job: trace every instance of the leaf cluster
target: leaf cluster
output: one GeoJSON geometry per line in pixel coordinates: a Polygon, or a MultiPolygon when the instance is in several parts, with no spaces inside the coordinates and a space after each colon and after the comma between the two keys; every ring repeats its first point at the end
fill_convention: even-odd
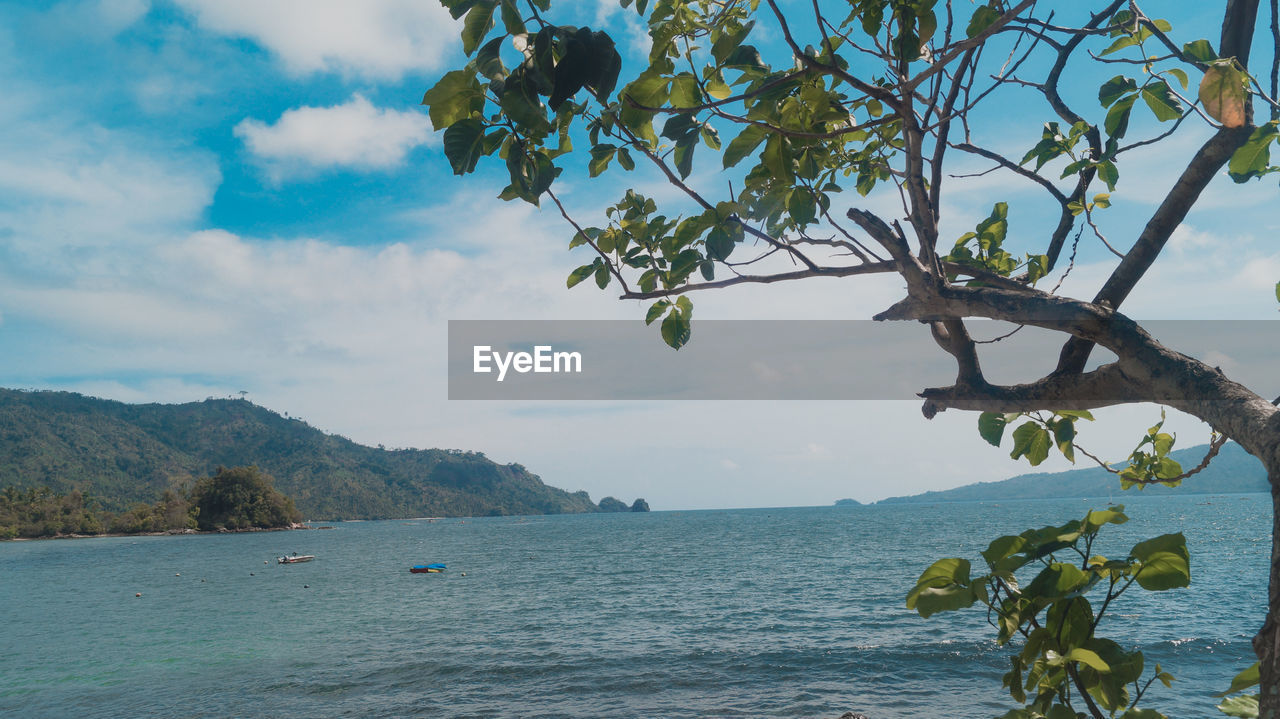
{"type": "MultiPolygon", "coordinates": [[[[1024,261],[1020,261],[1002,247],[1008,232],[1008,204],[1002,201],[994,204],[991,214],[976,226],[974,231],[964,233],[957,240],[950,253],[941,259],[954,264],[976,268],[1004,277],[1009,277],[1022,266],[1026,268],[1029,282],[1034,282],[1048,273],[1048,257],[1043,254],[1027,254],[1024,261]]],[[[972,286],[984,286],[982,280],[974,279],[966,283],[972,286]]],[[[948,277],[952,282],[959,277],[953,273],[948,277]]]]}
{"type": "Polygon", "coordinates": [[[1102,527],[1128,521],[1121,505],[1102,510],[1091,510],[1081,519],[998,538],[981,553],[988,573],[972,577],[970,562],[959,558],[940,559],[923,572],[906,599],[907,607],[926,617],[979,604],[985,606],[1000,645],[1021,639],[1021,650],[1010,657],[1011,669],[1003,678],[1012,698],[1022,706],[1003,715],[1008,719],[1050,719],[1079,716],[1081,708],[1094,717],[1159,718],[1163,714],[1136,706],[1155,680],[1169,687],[1174,678],[1158,666],[1146,673],[1142,652],[1128,650],[1096,633],[1107,610],[1134,584],[1147,591],[1163,591],[1190,585],[1190,560],[1182,533],[1168,534],[1136,543],[1124,558],[1109,558],[1093,553],[1093,545],[1102,527]]]}

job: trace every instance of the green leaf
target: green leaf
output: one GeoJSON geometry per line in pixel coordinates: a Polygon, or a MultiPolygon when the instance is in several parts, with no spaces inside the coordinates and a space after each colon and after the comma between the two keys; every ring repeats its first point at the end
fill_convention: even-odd
{"type": "Polygon", "coordinates": [[[1100,672],[1109,672],[1111,668],[1099,655],[1089,649],[1077,648],[1072,650],[1066,655],[1066,659],[1084,664],[1100,672]]]}
{"type": "Polygon", "coordinates": [[[1047,599],[1057,599],[1073,594],[1089,583],[1089,575],[1073,565],[1059,562],[1054,562],[1039,573],[1024,590],[1024,594],[1047,599]]]}
{"type": "Polygon", "coordinates": [[[708,124],[701,125],[700,135],[703,143],[713,150],[717,151],[721,149],[721,143],[718,132],[714,128],[708,124]]]}
{"type": "Polygon", "coordinates": [[[604,171],[617,152],[617,147],[611,144],[593,146],[590,151],[591,160],[588,167],[590,177],[597,177],[604,171]]]}
{"type": "Polygon", "coordinates": [[[1107,48],[1100,53],[1101,57],[1118,51],[1125,48],[1138,45],[1154,34],[1150,30],[1144,26],[1139,28],[1137,32],[1131,35],[1125,35],[1119,38],[1115,41],[1107,48]]]}
{"type": "Polygon", "coordinates": [[[694,150],[697,146],[695,142],[687,144],[678,144],[673,152],[673,157],[676,167],[681,179],[686,179],[691,174],[694,150]]]}
{"type": "Polygon", "coordinates": [[[467,14],[461,34],[464,53],[469,56],[475,51],[485,36],[493,26],[493,16],[496,5],[496,0],[478,0],[467,14]]]}
{"type": "Polygon", "coordinates": [[[566,284],[567,288],[571,288],[575,286],[591,275],[596,269],[596,264],[588,264],[577,268],[571,272],[567,279],[566,284]]]}
{"type": "Polygon", "coordinates": [[[787,210],[799,227],[811,223],[816,219],[816,204],[813,194],[807,187],[797,186],[790,191],[787,203],[787,210]]]}
{"type": "Polygon", "coordinates": [[[966,34],[968,38],[973,38],[992,25],[1001,16],[999,11],[989,5],[984,5],[976,8],[966,29],[966,34]]]}
{"type": "Polygon", "coordinates": [[[525,34],[527,31],[522,19],[515,0],[501,0],[501,14],[504,24],[505,29],[511,36],[525,34]]]}
{"type": "Polygon", "coordinates": [[[1056,421],[1053,425],[1054,442],[1062,454],[1070,461],[1074,463],[1074,449],[1073,442],[1075,435],[1075,429],[1072,421],[1056,421]]]}
{"type": "Polygon", "coordinates": [[[1118,169],[1114,162],[1107,160],[1097,164],[1097,171],[1099,179],[1106,183],[1110,191],[1114,192],[1119,176],[1118,169]]]}
{"type": "Polygon", "coordinates": [[[1205,39],[1200,39],[1195,41],[1184,44],[1182,50],[1184,54],[1200,62],[1207,63],[1219,58],[1209,41],[1205,39]]]}
{"type": "Polygon", "coordinates": [[[978,419],[978,427],[981,437],[993,446],[999,447],[1001,443],[1004,430],[1007,424],[1005,417],[1002,413],[990,412],[982,412],[978,419]]]}
{"type": "Polygon", "coordinates": [[[718,63],[722,63],[740,46],[755,25],[755,20],[743,24],[735,25],[728,29],[723,30],[713,42],[712,47],[712,54],[718,63]]]}
{"type": "Polygon", "coordinates": [[[517,68],[507,79],[500,104],[503,113],[520,125],[536,132],[546,130],[549,126],[543,105],[539,97],[536,83],[523,68],[517,68]]]}
{"type": "Polygon", "coordinates": [[[1094,652],[1110,666],[1110,678],[1123,684],[1129,684],[1137,680],[1142,674],[1144,670],[1145,657],[1141,651],[1126,652],[1120,645],[1109,639],[1094,637],[1087,643],[1086,648],[1094,652]]]}
{"type": "Polygon", "coordinates": [[[1274,120],[1256,128],[1246,142],[1234,152],[1228,164],[1228,174],[1237,184],[1265,174],[1269,170],[1270,156],[1269,148],[1280,132],[1277,128],[1277,123],[1274,120]]]}
{"type": "Polygon", "coordinates": [[[691,334],[690,322],[679,310],[673,310],[664,319],[661,325],[661,334],[664,342],[674,349],[678,350],[688,342],[691,334]]]}
{"type": "Polygon", "coordinates": [[[765,165],[775,181],[790,184],[794,178],[793,165],[790,142],[784,137],[775,134],[769,136],[762,157],[765,165]]]}
{"type": "Polygon", "coordinates": [[[1036,466],[1045,460],[1052,445],[1052,440],[1047,430],[1035,423],[1028,421],[1014,430],[1013,436],[1014,444],[1011,454],[1011,459],[1017,459],[1025,455],[1032,466],[1036,466]]]}
{"type": "Polygon", "coordinates": [[[967,560],[958,558],[949,558],[937,561],[923,572],[914,588],[907,594],[906,605],[908,609],[915,609],[921,616],[926,618],[938,612],[955,610],[971,606],[977,598],[970,586],[970,564],[967,560]]]}
{"type": "Polygon", "coordinates": [[[723,62],[726,67],[768,70],[768,66],[763,61],[759,51],[753,46],[744,44],[735,48],[723,62]]]}
{"type": "Polygon", "coordinates": [[[1133,104],[1137,97],[1137,93],[1124,96],[1111,105],[1104,122],[1104,127],[1109,136],[1117,138],[1122,137],[1126,132],[1133,104]]]}
{"type": "Polygon", "coordinates": [[[1116,524],[1122,524],[1128,521],[1128,517],[1124,514],[1122,505],[1118,505],[1106,510],[1091,510],[1086,516],[1083,523],[1086,532],[1089,533],[1095,532],[1104,525],[1109,523],[1116,524]]]}
{"type": "Polygon", "coordinates": [[[716,100],[724,100],[731,96],[731,89],[725,81],[722,74],[718,72],[711,72],[705,79],[705,88],[706,93],[716,100]]]}
{"type": "Polygon", "coordinates": [[[1143,99],[1159,121],[1163,122],[1175,120],[1182,116],[1183,109],[1181,103],[1172,93],[1167,84],[1161,82],[1143,87],[1142,94],[1143,99]]]}
{"type": "Polygon", "coordinates": [[[591,65],[586,84],[599,102],[607,104],[615,88],[621,69],[622,60],[611,37],[603,31],[597,31],[590,34],[589,51],[591,65]]]}
{"type": "Polygon", "coordinates": [[[675,108],[688,108],[701,105],[703,101],[701,91],[695,77],[686,71],[672,79],[670,89],[670,105],[675,108]]]}
{"type": "Polygon", "coordinates": [[[1224,700],[1217,708],[1224,714],[1228,716],[1255,719],[1259,716],[1259,706],[1258,695],[1243,695],[1224,700]]]}
{"type": "Polygon", "coordinates": [[[1221,697],[1238,692],[1256,685],[1260,684],[1260,662],[1256,662],[1244,670],[1234,677],[1229,688],[1225,691],[1214,695],[1216,697],[1221,697]]]}
{"type": "Polygon", "coordinates": [[[480,49],[476,56],[475,64],[478,71],[487,78],[491,80],[504,80],[507,75],[507,69],[500,59],[500,49],[505,39],[502,35],[484,44],[480,49]]]}
{"type": "Polygon", "coordinates": [[[483,122],[477,119],[464,119],[451,124],[445,131],[443,141],[444,151],[456,175],[463,175],[474,171],[479,159],[484,153],[484,138],[485,126],[483,122]]]}
{"type": "Polygon", "coordinates": [[[459,70],[447,73],[429,90],[424,95],[422,104],[428,106],[430,119],[434,128],[438,131],[446,128],[461,120],[469,118],[475,113],[483,111],[485,98],[482,87],[474,74],[466,71],[459,70]]]}
{"type": "Polygon", "coordinates": [[[723,156],[723,167],[727,169],[736,165],[746,156],[754,151],[766,137],[766,131],[761,127],[754,125],[749,125],[740,132],[726,147],[723,156]]]}
{"type": "Polygon", "coordinates": [[[1122,96],[1137,89],[1135,81],[1131,78],[1126,77],[1122,75],[1117,75],[1101,86],[1098,96],[1099,101],[1103,107],[1108,107],[1122,96]]]}
{"type": "Polygon", "coordinates": [[[1142,566],[1136,574],[1136,582],[1145,589],[1152,591],[1160,591],[1188,586],[1190,582],[1189,556],[1182,532],[1164,535],[1135,544],[1130,553],[1132,557],[1142,562],[1142,566]]]}

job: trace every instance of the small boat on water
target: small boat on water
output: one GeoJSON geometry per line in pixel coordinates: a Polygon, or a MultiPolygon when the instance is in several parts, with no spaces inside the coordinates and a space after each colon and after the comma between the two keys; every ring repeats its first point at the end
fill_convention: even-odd
{"type": "Polygon", "coordinates": [[[296,552],[291,555],[282,556],[278,558],[278,564],[289,564],[306,562],[314,560],[316,557],[313,555],[298,555],[296,552]]]}
{"type": "Polygon", "coordinates": [[[416,565],[410,568],[410,573],[439,573],[446,569],[446,565],[442,563],[433,563],[435,564],[420,565],[416,565]]]}

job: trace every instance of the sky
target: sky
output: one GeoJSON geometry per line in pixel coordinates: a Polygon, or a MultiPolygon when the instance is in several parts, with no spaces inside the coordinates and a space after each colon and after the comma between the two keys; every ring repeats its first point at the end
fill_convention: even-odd
{"type": "MultiPolygon", "coordinates": [[[[1030,469],[978,439],[975,414],[949,412],[926,421],[916,401],[450,401],[447,392],[447,321],[467,319],[608,319],[641,322],[646,307],[584,284],[566,291],[565,276],[590,257],[566,248],[571,233],[556,214],[494,197],[503,184],[497,161],[462,179],[452,174],[420,99],[442,73],[464,62],[454,20],[428,0],[70,0],[60,2],[10,0],[0,10],[0,360],[0,386],[63,390],[131,402],[184,402],[246,393],[251,401],[362,443],[392,447],[446,447],[482,451],[497,461],[522,463],[554,486],[625,499],[644,497],[656,509],[815,505],[848,496],[864,501],[1010,476],[1030,469]]],[[[1180,229],[1147,281],[1124,305],[1128,315],[1146,319],[1275,319],[1280,250],[1275,245],[1274,180],[1238,187],[1221,177],[1180,229]]],[[[900,282],[880,277],[739,288],[698,297],[698,319],[865,319],[901,298],[900,282]]],[[[1120,245],[1159,200],[1205,130],[1191,122],[1167,142],[1138,155],[1103,224],[1120,245]]],[[[1025,199],[1016,221],[1033,222],[1040,206],[1022,180],[995,173],[947,189],[944,234],[960,235],[1001,199],[1025,199]]],[[[598,183],[587,181],[585,159],[557,185],[573,212],[597,222],[600,211],[630,185],[664,198],[671,191],[642,173],[598,183]]],[[[1141,405],[1102,411],[1080,443],[1113,459],[1123,458],[1160,409],[1141,405]]],[[[632,67],[646,40],[633,15],[602,0],[578,3],[584,23],[610,28],[632,67]]],[[[989,115],[986,132],[1024,150],[1037,140],[1045,112],[1008,105],[989,115]]],[[[1099,243],[1086,240],[1064,291],[1091,294],[1113,266],[1099,243]]],[[[1185,447],[1208,439],[1205,425],[1177,414],[1169,420],[1185,447]]],[[[714,167],[696,171],[694,181],[720,183],[714,167]]],[[[1174,23],[1204,28],[1204,18],[1189,14],[1174,23]]],[[[762,23],[762,48],[778,38],[762,23]]],[[[1085,103],[1098,83],[1076,87],[1085,103]]],[[[1068,468],[1059,458],[1040,469],[1068,468]]]]}

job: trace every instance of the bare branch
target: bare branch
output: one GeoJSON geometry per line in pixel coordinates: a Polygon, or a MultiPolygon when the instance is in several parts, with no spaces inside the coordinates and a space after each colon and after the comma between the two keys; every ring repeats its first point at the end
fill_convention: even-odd
{"type": "Polygon", "coordinates": [[[941,58],[936,58],[931,66],[906,82],[903,86],[906,90],[910,91],[927,79],[943,69],[948,64],[973,48],[982,44],[990,37],[998,32],[1025,10],[1035,4],[1036,0],[1024,0],[1001,16],[989,26],[975,36],[955,44],[941,58]]]}
{"type": "Polygon", "coordinates": [[[687,285],[667,290],[656,290],[648,292],[625,292],[619,299],[655,299],[680,295],[695,291],[723,288],[741,284],[766,284],[820,277],[845,277],[859,275],[892,273],[898,270],[891,261],[842,267],[823,267],[769,275],[739,275],[729,279],[687,285]]]}

